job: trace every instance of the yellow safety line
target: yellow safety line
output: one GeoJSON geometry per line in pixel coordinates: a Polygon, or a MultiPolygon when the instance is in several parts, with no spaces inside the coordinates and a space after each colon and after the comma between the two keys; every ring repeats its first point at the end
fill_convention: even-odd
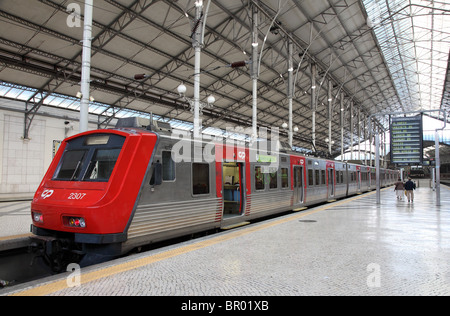
{"type": "MultiPolygon", "coordinates": [[[[367,194],[348,199],[335,203],[323,206],[307,212],[291,216],[271,222],[258,225],[233,232],[196,243],[167,251],[147,257],[120,264],[95,271],[86,273],[81,275],[81,284],[85,284],[93,281],[135,269],[197,250],[201,249],[262,230],[293,221],[320,212],[327,210],[333,207],[340,206],[376,193],[375,191],[367,194]]],[[[43,296],[63,290],[68,288],[66,279],[46,284],[33,288],[12,294],[11,296],[43,296]]]]}
{"type": "Polygon", "coordinates": [[[10,240],[19,239],[27,237],[31,237],[33,235],[30,233],[26,234],[13,236],[4,237],[0,237],[0,242],[2,241],[6,241],[10,240]]]}

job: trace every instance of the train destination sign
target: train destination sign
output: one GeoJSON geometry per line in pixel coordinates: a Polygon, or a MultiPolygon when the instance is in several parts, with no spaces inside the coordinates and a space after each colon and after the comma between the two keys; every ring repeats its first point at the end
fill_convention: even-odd
{"type": "Polygon", "coordinates": [[[418,164],[423,164],[423,134],[422,115],[413,117],[409,117],[393,118],[391,121],[391,162],[399,165],[418,164]]]}

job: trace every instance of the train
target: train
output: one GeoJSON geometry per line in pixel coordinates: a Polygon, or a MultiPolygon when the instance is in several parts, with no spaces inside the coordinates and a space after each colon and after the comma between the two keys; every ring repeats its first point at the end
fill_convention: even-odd
{"type": "Polygon", "coordinates": [[[440,176],[441,182],[442,183],[446,185],[450,185],[450,165],[449,163],[445,163],[441,165],[441,172],[440,176]]]}
{"type": "MultiPolygon", "coordinates": [[[[32,226],[32,250],[55,270],[62,270],[66,264],[76,262],[85,266],[115,258],[144,245],[200,232],[229,228],[249,221],[283,212],[303,210],[309,206],[346,197],[375,189],[376,168],[356,164],[305,156],[281,147],[261,153],[252,146],[175,137],[170,124],[137,118],[120,119],[115,129],[89,131],[70,137],[63,141],[34,196],[31,206],[32,226]]],[[[393,185],[400,174],[395,170],[381,169],[381,186],[393,185]]]]}

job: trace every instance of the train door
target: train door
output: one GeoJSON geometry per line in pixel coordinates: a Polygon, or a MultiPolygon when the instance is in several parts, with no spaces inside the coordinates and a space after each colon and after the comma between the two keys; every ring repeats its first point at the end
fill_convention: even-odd
{"type": "Polygon", "coordinates": [[[245,189],[244,180],[244,163],[229,162],[227,163],[223,163],[222,173],[223,185],[224,216],[224,219],[236,216],[240,216],[243,214],[244,206],[244,193],[245,189]]]}
{"type": "Polygon", "coordinates": [[[357,173],[357,180],[356,178],[357,184],[357,189],[359,193],[361,190],[361,170],[358,170],[357,173]]]}
{"type": "Polygon", "coordinates": [[[335,195],[335,174],[334,169],[330,168],[328,170],[328,198],[333,198],[335,195]]]}
{"type": "Polygon", "coordinates": [[[304,203],[304,186],[303,182],[304,176],[304,167],[302,166],[294,166],[294,204],[300,204],[304,203]]]}

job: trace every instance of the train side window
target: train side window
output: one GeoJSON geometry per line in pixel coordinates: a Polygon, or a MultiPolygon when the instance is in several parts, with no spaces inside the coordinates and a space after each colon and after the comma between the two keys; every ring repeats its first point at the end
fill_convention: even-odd
{"type": "Polygon", "coordinates": [[[318,186],[320,185],[320,170],[315,170],[315,185],[318,186]]]}
{"type": "Polygon", "coordinates": [[[289,169],[287,168],[282,168],[281,171],[281,180],[282,188],[288,188],[289,186],[289,169]]]}
{"type": "Polygon", "coordinates": [[[344,183],[344,171],[340,171],[341,184],[342,183],[344,183]]]}
{"type": "Polygon", "coordinates": [[[270,173],[270,189],[277,189],[278,187],[278,172],[272,172],[274,173],[270,173]]]}
{"type": "Polygon", "coordinates": [[[162,162],[163,172],[163,181],[175,181],[176,177],[175,168],[175,163],[172,158],[172,152],[170,151],[163,151],[162,154],[162,158],[163,164],[162,162]]]}
{"type": "Polygon", "coordinates": [[[201,163],[193,163],[192,166],[192,177],[193,195],[198,195],[209,194],[210,192],[210,168],[209,164],[201,163]]]}
{"type": "Polygon", "coordinates": [[[309,186],[313,186],[314,184],[314,180],[313,171],[314,170],[310,169],[308,171],[308,184],[309,186]]]}
{"type": "Polygon", "coordinates": [[[264,190],[265,186],[264,185],[264,174],[262,173],[262,169],[260,166],[256,166],[258,167],[255,167],[255,190],[264,190]]]}
{"type": "Polygon", "coordinates": [[[321,170],[321,184],[324,185],[326,184],[326,172],[325,170],[321,170]]]}

